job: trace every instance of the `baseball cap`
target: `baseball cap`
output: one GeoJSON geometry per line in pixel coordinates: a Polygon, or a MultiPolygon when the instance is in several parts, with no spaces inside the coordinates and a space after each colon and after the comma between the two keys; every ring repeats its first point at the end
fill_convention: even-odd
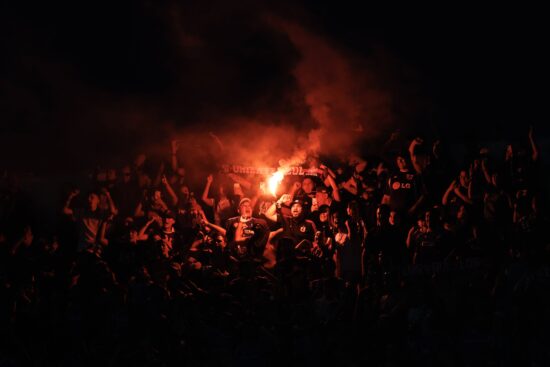
{"type": "Polygon", "coordinates": [[[246,197],[244,197],[240,200],[239,205],[239,207],[245,203],[246,202],[247,202],[251,203],[251,199],[246,197]]]}
{"type": "Polygon", "coordinates": [[[291,206],[296,205],[294,204],[299,204],[300,206],[304,206],[302,205],[304,204],[302,200],[298,199],[296,199],[292,201],[291,206]]]}

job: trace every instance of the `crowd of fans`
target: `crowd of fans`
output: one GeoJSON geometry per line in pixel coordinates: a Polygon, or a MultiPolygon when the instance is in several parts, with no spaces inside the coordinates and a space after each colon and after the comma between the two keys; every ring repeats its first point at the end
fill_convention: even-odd
{"type": "Polygon", "coordinates": [[[97,170],[86,184],[72,189],[57,210],[60,216],[54,227],[39,231],[27,215],[33,203],[23,203],[21,189],[8,173],[2,179],[0,210],[0,321],[2,332],[0,365],[70,366],[79,365],[240,365],[320,364],[390,366],[541,366],[550,364],[550,243],[547,228],[546,195],[537,148],[531,128],[524,144],[509,145],[504,153],[480,147],[457,164],[440,141],[431,144],[419,138],[405,144],[394,134],[377,157],[350,156],[345,162],[321,156],[308,159],[311,176],[285,176],[275,197],[268,191],[265,175],[214,172],[202,178],[182,163],[179,142],[173,141],[163,164],[151,171],[144,154],[124,167],[97,170]]]}

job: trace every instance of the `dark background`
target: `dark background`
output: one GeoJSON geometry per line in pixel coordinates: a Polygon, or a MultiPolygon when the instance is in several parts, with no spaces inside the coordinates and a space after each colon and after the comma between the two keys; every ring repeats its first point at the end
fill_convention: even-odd
{"type": "Polygon", "coordinates": [[[128,1],[5,2],[0,12],[0,72],[1,166],[13,169],[80,169],[113,156],[130,155],[143,148],[165,143],[171,134],[189,131],[216,131],[235,118],[260,120],[263,115],[281,121],[289,115],[303,132],[320,124],[311,115],[304,97],[307,93],[292,72],[301,61],[303,52],[286,33],[266,19],[292,22],[324,42],[349,63],[351,69],[370,74],[377,85],[368,95],[376,96],[377,91],[391,97],[391,104],[379,104],[388,120],[364,123],[372,125],[372,140],[383,140],[395,127],[404,130],[409,138],[417,134],[457,141],[510,141],[525,136],[529,125],[534,124],[537,137],[544,147],[549,133],[547,104],[548,24],[541,9],[529,6],[506,6],[502,4],[485,8],[460,4],[438,8],[396,5],[358,5],[351,1],[258,2],[188,1],[128,1]]]}

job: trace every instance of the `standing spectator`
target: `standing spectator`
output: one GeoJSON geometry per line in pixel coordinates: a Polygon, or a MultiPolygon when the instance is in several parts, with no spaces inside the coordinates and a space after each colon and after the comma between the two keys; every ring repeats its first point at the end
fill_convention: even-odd
{"type": "Polygon", "coordinates": [[[239,258],[243,258],[261,260],[269,235],[269,230],[266,222],[262,219],[252,217],[252,207],[250,198],[243,198],[239,203],[239,216],[231,218],[226,222],[225,228],[228,245],[233,253],[239,258]]]}
{"type": "Polygon", "coordinates": [[[78,228],[78,239],[77,250],[81,251],[85,250],[96,251],[99,244],[99,238],[98,236],[101,224],[110,216],[113,216],[117,214],[114,204],[111,199],[109,211],[99,209],[99,195],[95,192],[89,192],[87,200],[87,206],[84,208],[79,208],[73,209],[71,206],[72,201],[80,192],[79,190],[75,190],[70,193],[63,209],[64,214],[71,217],[77,224],[78,228]]]}
{"type": "Polygon", "coordinates": [[[407,162],[403,154],[399,154],[396,158],[397,171],[391,174],[386,186],[385,193],[381,203],[389,206],[391,210],[395,211],[400,215],[404,217],[405,215],[410,214],[414,211],[414,206],[419,196],[415,174],[410,170],[409,170],[407,162]]]}
{"type": "Polygon", "coordinates": [[[213,180],[213,174],[208,175],[202,196],[202,201],[209,207],[213,208],[214,216],[214,223],[219,226],[224,225],[227,220],[235,215],[235,206],[233,201],[228,194],[223,184],[220,183],[217,187],[216,194],[212,197],[210,197],[210,192],[213,180]]]}

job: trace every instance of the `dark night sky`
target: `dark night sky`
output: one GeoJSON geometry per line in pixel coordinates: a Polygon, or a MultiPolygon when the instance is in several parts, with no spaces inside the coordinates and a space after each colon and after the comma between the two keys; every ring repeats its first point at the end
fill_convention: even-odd
{"type": "Polygon", "coordinates": [[[301,121],[305,132],[312,123],[304,96],[292,71],[301,62],[302,50],[291,41],[289,35],[265,21],[274,17],[297,24],[332,47],[356,69],[369,72],[379,89],[392,96],[388,129],[400,127],[407,131],[432,132],[452,139],[507,139],[525,133],[528,124],[534,124],[540,137],[548,137],[546,100],[548,96],[547,23],[542,10],[534,8],[494,7],[486,9],[459,4],[444,8],[358,5],[351,1],[282,1],[278,2],[164,1],[83,1],[59,3],[20,1],[2,5],[0,19],[2,56],[0,72],[1,164],[10,167],[31,167],[36,164],[49,166],[62,159],[70,168],[90,164],[95,157],[124,154],[133,146],[165,139],[171,132],[192,127],[214,130],[231,118],[291,115],[301,121]]]}

